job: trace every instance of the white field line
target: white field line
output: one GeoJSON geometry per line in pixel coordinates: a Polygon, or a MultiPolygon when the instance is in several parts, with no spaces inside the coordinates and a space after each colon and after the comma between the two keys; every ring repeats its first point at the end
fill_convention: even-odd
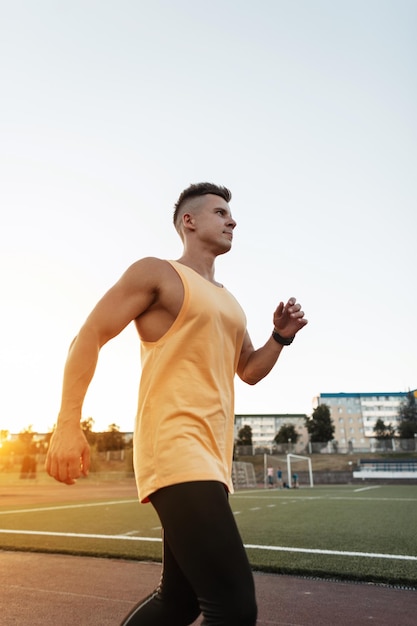
{"type": "MultiPolygon", "coordinates": [[[[396,560],[417,561],[417,556],[400,555],[390,554],[328,550],[295,548],[278,546],[259,545],[251,544],[245,544],[245,549],[263,550],[313,554],[334,555],[345,556],[352,556],[370,558],[379,558],[396,560]]],[[[137,537],[125,535],[114,535],[58,532],[22,530],[0,529],[0,534],[30,535],[33,536],[48,536],[72,538],[77,538],[100,539],[130,541],[157,542],[161,542],[162,538],[141,537],[137,537]]]]}
{"type": "Polygon", "coordinates": [[[0,534],[16,534],[20,535],[43,536],[74,538],[103,539],[133,541],[156,542],[161,542],[163,538],[138,537],[127,535],[126,534],[120,535],[93,534],[81,533],[68,533],[64,532],[42,531],[0,529],[0,534]]]}
{"type": "MultiPolygon", "coordinates": [[[[125,500],[107,501],[92,503],[85,503],[69,505],[64,505],[41,507],[22,509],[16,509],[0,510],[0,515],[41,512],[56,510],[61,510],[113,505],[139,503],[136,498],[125,500]]],[[[372,498],[348,496],[332,496],[328,497],[318,496],[299,496],[295,498],[292,496],[276,499],[274,502],[284,504],[289,500],[293,502],[301,501],[322,500],[337,500],[360,501],[387,501],[416,502],[417,498],[386,498],[382,497],[372,498]]],[[[268,498],[262,495],[255,496],[247,495],[234,495],[233,499],[262,499],[269,499],[275,496],[270,493],[268,498]]]]}
{"type": "Polygon", "coordinates": [[[397,498],[377,497],[373,498],[373,497],[368,498],[366,497],[359,496],[357,497],[337,497],[325,498],[328,500],[342,500],[357,501],[380,502],[386,501],[387,502],[416,502],[417,498],[397,498]]]}
{"type": "Polygon", "coordinates": [[[375,553],[340,551],[331,550],[313,549],[292,548],[288,547],[268,546],[245,544],[245,548],[250,549],[260,549],[274,551],[293,552],[315,554],[332,555],[365,557],[370,558],[378,558],[402,560],[417,561],[417,556],[399,555],[375,553]]]}
{"type": "Polygon", "coordinates": [[[0,511],[0,515],[27,513],[39,512],[57,510],[61,510],[81,508],[122,504],[131,503],[138,503],[138,499],[130,499],[128,500],[104,501],[105,502],[88,503],[69,505],[52,506],[44,507],[33,508],[23,509],[17,509],[0,511]]]}
{"type": "MultiPolygon", "coordinates": [[[[293,502],[302,501],[340,500],[353,501],[367,501],[376,502],[381,501],[398,502],[416,502],[417,498],[408,498],[396,497],[392,498],[386,497],[379,497],[345,496],[294,496],[289,494],[287,495],[275,498],[275,502],[279,503],[283,503],[289,500],[293,502]]],[[[269,500],[275,496],[271,493],[269,497],[261,495],[257,496],[233,496],[232,502],[236,499],[242,500],[245,499],[258,499],[269,500]]]]}
{"type": "Polygon", "coordinates": [[[354,489],[354,493],[356,493],[364,491],[376,489],[380,489],[380,486],[367,486],[369,487],[357,488],[359,489],[354,489]]]}

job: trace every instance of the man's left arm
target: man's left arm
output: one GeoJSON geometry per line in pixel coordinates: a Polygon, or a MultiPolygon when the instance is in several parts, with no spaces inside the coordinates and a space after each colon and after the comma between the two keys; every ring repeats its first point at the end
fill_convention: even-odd
{"type": "Polygon", "coordinates": [[[245,336],[238,364],[237,373],[242,380],[247,383],[253,385],[263,379],[271,370],[277,361],[284,346],[290,344],[297,333],[308,323],[304,316],[304,312],[295,298],[290,298],[286,304],[280,302],[273,315],[273,322],[274,326],[273,333],[265,344],[260,348],[255,350],[247,332],[245,336]]]}

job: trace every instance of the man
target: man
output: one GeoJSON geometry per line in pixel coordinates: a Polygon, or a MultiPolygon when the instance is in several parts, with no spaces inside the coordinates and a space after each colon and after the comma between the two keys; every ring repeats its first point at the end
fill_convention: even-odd
{"type": "Polygon", "coordinates": [[[255,351],[247,331],[244,313],[230,292],[215,280],[215,258],[230,250],[236,223],[230,212],[231,191],[209,183],[199,183],[184,190],[175,205],[174,224],[183,242],[183,254],[178,261],[145,258],[133,264],[97,304],[71,345],[65,368],[61,407],[46,462],[48,474],[70,486],[89,469],[89,448],[80,426],[82,403],[95,370],[100,348],[134,320],[141,342],[142,371],[134,443],[135,472],[140,502],[151,502],[159,515],[163,529],[163,563],[161,583],[153,595],[139,603],[123,621],[124,625],[184,626],[193,622],[202,611],[205,626],[254,626],[257,612],[251,569],[228,502],[228,494],[233,488],[231,481],[234,405],[233,381],[235,373],[248,384],[255,384],[270,372],[284,347],[307,322],[299,304],[292,298],[279,304],[273,315],[273,333],[263,347],[255,351]]]}
{"type": "Polygon", "coordinates": [[[277,477],[278,487],[281,488],[282,488],[283,484],[282,474],[282,470],[280,466],[277,471],[277,477]]]}
{"type": "Polygon", "coordinates": [[[268,484],[269,488],[272,488],[273,486],[274,471],[273,467],[269,467],[267,468],[268,484]]]}

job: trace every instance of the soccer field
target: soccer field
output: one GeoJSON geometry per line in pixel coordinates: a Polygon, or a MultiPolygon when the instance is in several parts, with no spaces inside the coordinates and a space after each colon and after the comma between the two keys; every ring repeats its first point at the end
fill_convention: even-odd
{"type": "MultiPolygon", "coordinates": [[[[268,571],[417,586],[417,540],[415,526],[417,515],[417,486],[401,486],[352,485],[287,490],[266,490],[240,491],[229,498],[253,568],[268,571]]],[[[51,501],[23,506],[0,506],[0,548],[44,551],[150,560],[161,560],[161,530],[158,518],[150,505],[139,505],[135,496],[121,498],[115,482],[113,497],[66,502],[51,501]]]]}

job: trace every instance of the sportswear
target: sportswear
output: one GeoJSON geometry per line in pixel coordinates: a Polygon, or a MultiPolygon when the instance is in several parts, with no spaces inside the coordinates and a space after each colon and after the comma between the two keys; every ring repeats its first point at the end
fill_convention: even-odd
{"type": "Polygon", "coordinates": [[[140,601],[123,620],[121,626],[182,626],[194,624],[201,611],[204,617],[201,625],[208,626],[256,626],[257,610],[253,574],[236,523],[235,517],[230,507],[225,487],[221,483],[212,481],[201,481],[173,485],[159,490],[149,497],[163,525],[163,552],[161,581],[156,590],[148,597],[140,601]]]}
{"type": "Polygon", "coordinates": [[[215,285],[190,268],[176,261],[168,261],[182,280],[184,292],[183,302],[179,313],[169,330],[156,342],[141,341],[141,354],[142,370],[134,442],[134,466],[140,502],[147,502],[151,494],[163,487],[185,482],[214,480],[222,482],[231,493],[233,489],[231,478],[234,431],[234,379],[241,351],[246,328],[246,318],[238,302],[226,288],[215,285]]]}

